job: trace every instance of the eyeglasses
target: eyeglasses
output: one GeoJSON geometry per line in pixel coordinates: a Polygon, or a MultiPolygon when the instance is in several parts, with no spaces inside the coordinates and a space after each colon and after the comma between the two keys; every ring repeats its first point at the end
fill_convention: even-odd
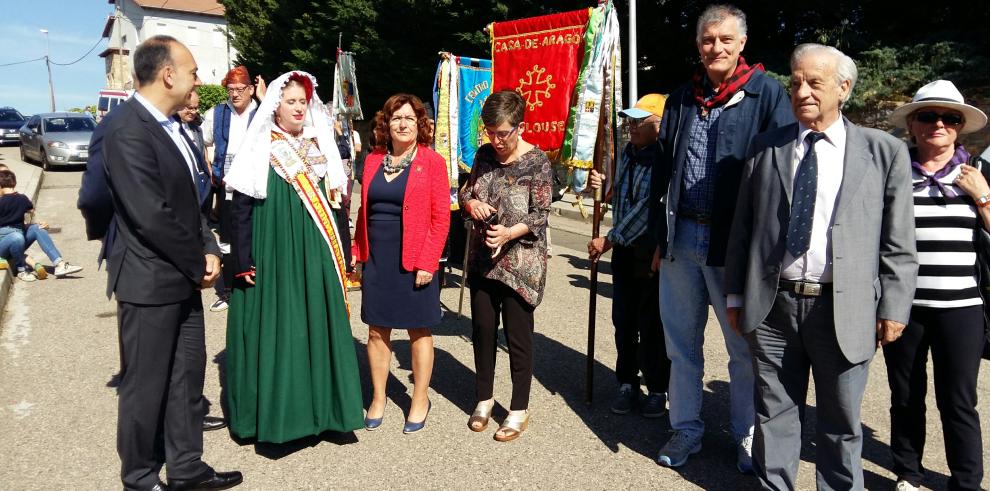
{"type": "Polygon", "coordinates": [[[511,130],[495,131],[487,129],[484,130],[489,139],[493,140],[497,139],[503,141],[515,133],[519,126],[514,126],[511,130]]]}
{"type": "Polygon", "coordinates": [[[236,94],[241,94],[251,87],[249,84],[248,86],[238,87],[229,87],[231,86],[226,87],[226,89],[227,93],[231,95],[236,94]]]}
{"type": "Polygon", "coordinates": [[[408,125],[416,125],[417,121],[417,118],[412,116],[393,116],[389,121],[390,126],[397,126],[404,122],[408,125]]]}
{"type": "Polygon", "coordinates": [[[958,126],[964,123],[964,119],[962,115],[955,113],[938,113],[934,111],[926,111],[915,114],[914,119],[919,122],[928,124],[932,124],[940,120],[947,126],[958,126]]]}

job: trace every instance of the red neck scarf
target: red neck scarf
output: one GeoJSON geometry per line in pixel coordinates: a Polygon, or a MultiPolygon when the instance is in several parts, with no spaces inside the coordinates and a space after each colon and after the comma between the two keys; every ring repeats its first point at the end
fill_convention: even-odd
{"type": "Polygon", "coordinates": [[[693,94],[695,101],[701,109],[702,117],[706,117],[710,109],[723,105],[744,86],[755,72],[761,72],[765,71],[762,63],[751,66],[747,65],[744,58],[740,55],[735,72],[721,83],[712,99],[705,100],[705,94],[706,72],[703,66],[699,66],[692,79],[693,87],[693,94]]]}

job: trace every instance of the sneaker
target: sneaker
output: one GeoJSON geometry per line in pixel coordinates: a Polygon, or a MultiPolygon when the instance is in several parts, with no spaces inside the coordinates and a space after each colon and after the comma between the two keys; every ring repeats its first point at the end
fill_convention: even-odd
{"type": "Polygon", "coordinates": [[[622,384],[619,389],[618,393],[611,407],[611,411],[616,414],[626,414],[630,412],[637,401],[640,395],[638,388],[634,389],[631,384],[622,384]]]}
{"type": "Polygon", "coordinates": [[[227,300],[219,298],[210,306],[209,310],[212,312],[221,312],[227,310],[229,306],[227,300]]]}
{"type": "Polygon", "coordinates": [[[737,442],[736,450],[737,456],[737,469],[741,474],[754,475],[755,473],[752,461],[752,446],[753,438],[751,435],[743,438],[737,442]]]}
{"type": "Polygon", "coordinates": [[[685,464],[689,456],[700,452],[702,447],[700,436],[694,436],[682,431],[675,431],[673,435],[660,451],[657,458],[657,463],[663,466],[670,467],[679,467],[685,464]]]}
{"type": "Polygon", "coordinates": [[[641,408],[641,415],[647,418],[659,418],[665,415],[667,411],[666,406],[667,398],[665,393],[655,393],[651,392],[647,396],[644,403],[641,408]]]}
{"type": "Polygon", "coordinates": [[[895,491],[918,491],[920,488],[912,484],[906,480],[898,480],[895,487],[895,491]]]}
{"type": "Polygon", "coordinates": [[[55,268],[54,272],[55,276],[59,278],[82,271],[83,268],[80,266],[72,265],[65,261],[61,261],[55,268]]]}
{"type": "Polygon", "coordinates": [[[23,281],[28,282],[33,282],[38,280],[33,271],[23,270],[17,274],[17,278],[23,281]]]}
{"type": "Polygon", "coordinates": [[[46,268],[40,263],[35,263],[34,270],[35,276],[36,274],[37,279],[42,280],[46,279],[48,275],[46,268]]]}

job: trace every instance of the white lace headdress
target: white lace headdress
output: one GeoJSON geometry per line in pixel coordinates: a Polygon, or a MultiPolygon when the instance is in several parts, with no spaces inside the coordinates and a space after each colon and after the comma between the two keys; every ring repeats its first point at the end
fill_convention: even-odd
{"type": "Polygon", "coordinates": [[[277,127],[274,121],[274,113],[281,100],[283,89],[293,74],[298,74],[309,78],[313,86],[313,91],[304,122],[304,133],[315,135],[319,148],[328,161],[326,167],[319,166],[318,177],[327,179],[327,188],[344,192],[347,180],[335,141],[331,116],[315,91],[318,84],[314,76],[302,71],[293,71],[281,75],[268,85],[266,94],[248,128],[242,145],[235,156],[230,169],[224,179],[227,185],[240,192],[258,199],[266,199],[271,150],[271,131],[277,127]]]}

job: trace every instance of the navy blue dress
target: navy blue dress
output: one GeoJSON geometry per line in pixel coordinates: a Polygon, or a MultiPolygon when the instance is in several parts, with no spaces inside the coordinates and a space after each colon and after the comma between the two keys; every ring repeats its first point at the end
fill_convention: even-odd
{"type": "Polygon", "coordinates": [[[401,329],[433,327],[440,323],[442,315],[439,298],[439,284],[437,276],[425,287],[415,288],[415,273],[402,269],[402,206],[409,173],[408,169],[389,182],[384,178],[384,166],[376,172],[367,190],[367,224],[369,248],[369,257],[363,268],[361,318],[366,324],[387,328],[401,329]]]}

